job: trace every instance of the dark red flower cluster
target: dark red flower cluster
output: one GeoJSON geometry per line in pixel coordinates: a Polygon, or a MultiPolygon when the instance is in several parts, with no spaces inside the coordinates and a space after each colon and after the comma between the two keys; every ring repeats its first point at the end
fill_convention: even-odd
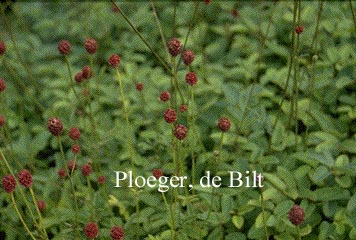
{"type": "Polygon", "coordinates": [[[3,177],[2,182],[2,186],[5,192],[10,193],[11,193],[15,190],[16,186],[16,180],[14,176],[12,175],[7,175],[3,177]]]}
{"type": "Polygon", "coordinates": [[[58,46],[58,50],[60,54],[66,55],[70,53],[71,51],[71,47],[70,43],[66,40],[63,40],[59,42],[58,46]]]}
{"type": "Polygon", "coordinates": [[[164,118],[167,123],[172,123],[176,121],[177,119],[177,114],[175,110],[171,108],[167,109],[164,113],[164,118]]]}
{"type": "Polygon", "coordinates": [[[110,56],[108,60],[109,65],[113,67],[114,68],[118,68],[119,65],[121,60],[120,56],[118,54],[114,54],[110,56]]]}
{"type": "Polygon", "coordinates": [[[231,126],[231,124],[228,118],[224,117],[223,117],[219,119],[218,123],[218,127],[221,131],[225,132],[229,130],[231,126]]]}
{"type": "Polygon", "coordinates": [[[33,182],[31,173],[26,169],[24,169],[18,173],[18,179],[21,185],[22,185],[27,188],[31,187],[33,182]]]}
{"type": "Polygon", "coordinates": [[[63,130],[63,125],[60,119],[55,117],[53,117],[48,120],[47,125],[48,129],[52,135],[56,136],[60,136],[62,134],[63,130]]]}
{"type": "Polygon", "coordinates": [[[85,40],[84,45],[86,50],[89,54],[93,54],[96,53],[97,49],[97,43],[95,39],[89,38],[85,40]]]}

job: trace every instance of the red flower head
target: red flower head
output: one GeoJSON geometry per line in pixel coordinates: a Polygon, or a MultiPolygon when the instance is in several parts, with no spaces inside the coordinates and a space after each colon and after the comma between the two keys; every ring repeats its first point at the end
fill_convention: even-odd
{"type": "Polygon", "coordinates": [[[97,49],[97,43],[95,39],[89,38],[84,42],[84,45],[86,50],[89,54],[93,54],[96,53],[97,49]]]}
{"type": "Polygon", "coordinates": [[[179,107],[180,111],[181,113],[182,111],[182,113],[187,111],[187,105],[184,104],[179,107]]]}
{"type": "Polygon", "coordinates": [[[82,71],[81,71],[77,73],[74,78],[75,80],[78,84],[82,82],[83,80],[83,75],[82,71]]]}
{"type": "Polygon", "coordinates": [[[170,108],[168,109],[164,112],[164,118],[167,123],[172,123],[176,121],[177,119],[177,115],[174,109],[170,108]]]}
{"type": "Polygon", "coordinates": [[[124,239],[124,234],[125,236],[124,232],[123,228],[122,228],[118,226],[114,226],[111,230],[110,232],[110,236],[112,240],[120,240],[124,239]]]}
{"type": "Polygon", "coordinates": [[[92,173],[93,169],[92,171],[92,166],[89,164],[84,164],[81,169],[83,176],[88,176],[92,173]]]}
{"type": "Polygon", "coordinates": [[[164,91],[162,92],[161,92],[160,96],[160,100],[164,102],[168,101],[170,98],[170,93],[168,91],[164,91]]]}
{"type": "Polygon", "coordinates": [[[161,169],[155,169],[152,171],[152,175],[157,179],[159,179],[162,175],[163,177],[163,173],[161,169]]]}
{"type": "Polygon", "coordinates": [[[11,193],[15,190],[16,186],[16,180],[14,176],[12,175],[7,175],[3,177],[2,182],[2,186],[5,192],[10,193],[11,193]]]}
{"type": "Polygon", "coordinates": [[[303,208],[298,205],[295,205],[290,209],[289,214],[289,219],[293,225],[297,226],[304,222],[305,214],[303,208]]]}
{"type": "Polygon", "coordinates": [[[198,79],[197,75],[193,72],[188,72],[190,73],[187,73],[185,77],[186,83],[192,86],[196,84],[198,80],[198,79]]]}
{"type": "Polygon", "coordinates": [[[239,15],[239,11],[238,10],[234,8],[234,9],[231,10],[231,13],[236,19],[239,15]]]}
{"type": "Polygon", "coordinates": [[[191,50],[186,50],[183,54],[183,61],[187,66],[191,64],[194,60],[195,56],[193,51],[191,50]]]}
{"type": "Polygon", "coordinates": [[[32,176],[30,172],[28,171],[30,170],[24,169],[18,173],[18,179],[21,185],[22,185],[27,188],[31,187],[33,182],[32,180],[32,176]]]}
{"type": "Polygon", "coordinates": [[[82,69],[82,78],[85,79],[90,79],[93,75],[93,71],[90,66],[84,66],[82,69]]]}
{"type": "Polygon", "coordinates": [[[46,205],[45,201],[42,200],[38,200],[37,203],[37,205],[40,211],[43,212],[45,210],[46,206],[46,205]]]}
{"type": "Polygon", "coordinates": [[[302,26],[297,26],[295,29],[296,34],[298,34],[298,35],[302,33],[304,31],[304,27],[302,26]]]}
{"type": "Polygon", "coordinates": [[[4,126],[6,121],[4,116],[0,115],[0,127],[4,126]]]}
{"type": "Polygon", "coordinates": [[[63,40],[59,42],[58,49],[59,53],[62,54],[66,55],[70,53],[71,51],[71,47],[70,43],[66,40],[63,40]]]}
{"type": "Polygon", "coordinates": [[[99,176],[97,180],[98,183],[100,184],[104,184],[106,181],[106,177],[104,176],[99,176]]]}
{"type": "Polygon", "coordinates": [[[207,5],[212,1],[210,0],[204,0],[204,3],[207,5]]]}
{"type": "Polygon", "coordinates": [[[225,118],[227,117],[223,117],[219,119],[218,123],[218,127],[221,131],[225,132],[229,130],[231,126],[231,124],[229,120],[230,119],[225,118]]]}
{"type": "Polygon", "coordinates": [[[78,144],[74,144],[71,149],[73,153],[74,154],[78,154],[80,151],[80,146],[78,144]]]}
{"type": "Polygon", "coordinates": [[[65,178],[67,174],[66,173],[65,169],[61,168],[63,169],[59,169],[58,172],[57,171],[59,177],[63,179],[65,178]]]}
{"type": "Polygon", "coordinates": [[[86,224],[84,228],[84,233],[87,238],[92,239],[96,238],[98,236],[98,232],[99,230],[97,224],[93,222],[90,222],[86,224]]]}
{"type": "Polygon", "coordinates": [[[3,55],[4,54],[6,50],[6,46],[4,42],[1,40],[0,41],[0,55],[3,55]]]}
{"type": "Polygon", "coordinates": [[[60,119],[56,118],[57,117],[53,117],[49,119],[47,123],[48,130],[50,131],[52,135],[56,136],[60,136],[62,134],[63,130],[63,125],[60,119]]]}
{"type": "Polygon", "coordinates": [[[5,91],[6,87],[6,83],[4,79],[0,79],[0,92],[1,92],[5,91]]]}
{"type": "Polygon", "coordinates": [[[136,83],[136,90],[138,91],[142,91],[144,87],[144,84],[140,82],[138,83],[136,83]]]}
{"type": "Polygon", "coordinates": [[[115,68],[118,68],[119,65],[121,60],[120,56],[118,54],[114,54],[110,56],[108,61],[109,65],[115,68]]]}
{"type": "Polygon", "coordinates": [[[169,40],[168,45],[168,49],[170,54],[174,57],[180,54],[182,50],[182,46],[180,42],[177,38],[173,38],[169,40]]]}
{"type": "Polygon", "coordinates": [[[69,137],[75,141],[79,140],[81,134],[79,129],[75,127],[74,127],[70,128],[70,129],[68,133],[69,137]]]}
{"type": "Polygon", "coordinates": [[[174,130],[174,132],[173,132],[177,139],[182,140],[186,137],[188,129],[184,125],[180,124],[176,125],[176,126],[174,130]]]}

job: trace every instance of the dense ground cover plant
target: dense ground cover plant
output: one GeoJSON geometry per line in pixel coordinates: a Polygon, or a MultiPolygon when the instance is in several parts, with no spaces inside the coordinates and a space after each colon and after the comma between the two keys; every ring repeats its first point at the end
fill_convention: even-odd
{"type": "Polygon", "coordinates": [[[61,2],[55,3],[35,2],[1,3],[0,40],[0,239],[148,239],[152,240],[183,239],[356,239],[356,193],[355,189],[356,163],[356,142],[355,45],[356,29],[355,2],[323,2],[277,1],[263,2],[207,1],[181,2],[152,1],[130,3],[94,2],[61,2]],[[188,176],[187,185],[158,192],[159,187],[124,186],[117,188],[115,171],[130,172],[133,178],[140,176],[153,179],[175,176],[188,176]],[[263,184],[262,188],[229,188],[229,171],[249,172],[248,181],[263,184]],[[222,185],[218,188],[204,187],[199,182],[208,170],[212,176],[220,176],[222,185]],[[263,174],[252,175],[253,170],[263,174]]]}

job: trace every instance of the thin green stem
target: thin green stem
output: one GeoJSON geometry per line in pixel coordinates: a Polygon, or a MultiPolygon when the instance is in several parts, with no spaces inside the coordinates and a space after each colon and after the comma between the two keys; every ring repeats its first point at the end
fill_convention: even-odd
{"type": "MultiPolygon", "coordinates": [[[[186,46],[189,36],[193,27],[193,24],[197,22],[195,18],[196,18],[197,12],[198,14],[199,5],[200,1],[196,2],[192,18],[191,22],[188,28],[188,31],[185,38],[184,42],[183,47],[182,49],[184,50],[186,46]]],[[[182,55],[181,54],[178,62],[178,68],[180,64],[182,59],[182,55]]]]}
{"type": "Polygon", "coordinates": [[[155,7],[154,2],[153,0],[150,0],[151,5],[153,14],[158,28],[160,33],[162,42],[165,49],[167,53],[168,57],[170,56],[167,45],[166,38],[165,38],[163,30],[158,17],[157,12],[155,7]]]}
{"type": "Polygon", "coordinates": [[[130,155],[131,167],[134,175],[135,170],[134,167],[134,157],[133,142],[132,127],[129,120],[129,115],[127,103],[124,93],[123,85],[121,75],[117,67],[116,69],[116,73],[120,91],[122,103],[123,105],[124,113],[127,129],[126,129],[128,141],[128,146],[130,155]]]}
{"type": "Polygon", "coordinates": [[[350,0],[349,1],[350,7],[353,19],[355,30],[355,34],[356,32],[356,16],[352,5],[352,1],[350,0]]]}
{"type": "Polygon", "coordinates": [[[174,240],[175,238],[175,222],[173,213],[172,209],[168,204],[166,199],[165,194],[164,192],[161,192],[163,200],[166,206],[167,210],[168,211],[170,212],[171,222],[170,226],[171,228],[171,240],[174,240]]]}
{"type": "Polygon", "coordinates": [[[263,189],[261,189],[260,192],[261,199],[261,203],[262,215],[264,228],[266,240],[270,239],[269,238],[269,235],[266,222],[265,207],[265,203],[263,193],[263,189]]]}
{"type": "Polygon", "coordinates": [[[35,195],[33,190],[32,187],[29,188],[31,196],[37,212],[39,219],[39,225],[41,228],[46,239],[48,239],[48,236],[45,228],[43,224],[43,221],[41,213],[39,209],[35,195]]]}
{"type": "MultiPolygon", "coordinates": [[[[282,105],[283,105],[289,84],[291,73],[292,71],[292,67],[294,63],[295,53],[295,35],[294,30],[296,25],[297,11],[297,6],[295,3],[293,11],[293,29],[291,43],[291,49],[290,60],[288,70],[287,78],[285,86],[283,90],[283,96],[279,104],[278,103],[279,109],[279,110],[275,119],[272,129],[275,129],[279,118],[282,111],[282,105]]],[[[269,144],[269,148],[271,148],[271,145],[272,143],[270,138],[269,144]]],[[[286,127],[289,128],[289,125],[286,127]]]]}
{"type": "Polygon", "coordinates": [[[17,207],[16,202],[14,198],[14,197],[13,193],[9,194],[11,195],[11,200],[17,214],[20,220],[24,226],[26,230],[30,236],[33,240],[37,240],[36,239],[32,233],[29,229],[22,216],[17,207]]]}
{"type": "Polygon", "coordinates": [[[300,231],[299,226],[296,226],[298,238],[300,240],[302,239],[300,233],[300,231]]]}
{"type": "MultiPolygon", "coordinates": [[[[61,139],[61,136],[57,136],[58,143],[60,150],[62,156],[63,166],[70,181],[70,184],[73,197],[75,205],[75,225],[77,225],[78,221],[78,206],[77,199],[75,193],[74,185],[73,183],[72,176],[69,171],[67,166],[65,156],[61,139]]],[[[77,234],[79,237],[79,230],[77,227],[77,234]]],[[[76,165],[73,165],[73,169],[74,167],[76,165]]]]}
{"type": "Polygon", "coordinates": [[[91,219],[95,220],[95,210],[94,195],[94,191],[91,185],[90,178],[89,176],[86,176],[87,186],[88,184],[89,195],[89,199],[91,206],[91,219]]]}
{"type": "Polygon", "coordinates": [[[80,104],[80,99],[74,87],[74,81],[72,75],[72,73],[69,61],[67,56],[65,56],[64,59],[68,70],[70,82],[69,81],[70,87],[71,87],[74,94],[77,99],[77,100],[80,104]]]}
{"type": "Polygon", "coordinates": [[[168,65],[157,53],[147,41],[133,24],[131,21],[121,9],[115,2],[116,1],[112,0],[111,1],[113,4],[118,10],[121,15],[129,25],[142,41],[150,50],[153,54],[159,61],[166,70],[172,75],[172,73],[168,65]]]}

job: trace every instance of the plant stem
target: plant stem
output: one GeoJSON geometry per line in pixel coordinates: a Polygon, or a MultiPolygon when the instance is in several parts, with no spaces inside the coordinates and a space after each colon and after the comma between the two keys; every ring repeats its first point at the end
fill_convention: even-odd
{"type": "Polygon", "coordinates": [[[48,236],[46,230],[43,225],[43,221],[41,213],[38,207],[37,201],[34,193],[32,187],[29,188],[30,192],[30,193],[32,197],[33,202],[35,206],[37,213],[39,217],[39,224],[42,229],[44,235],[47,240],[48,238],[48,236]]]}
{"type": "Polygon", "coordinates": [[[36,239],[29,229],[22,216],[17,207],[14,197],[13,193],[10,194],[12,203],[18,216],[20,220],[24,226],[26,230],[29,234],[32,239],[35,240],[36,240],[36,239]]]}
{"type": "Polygon", "coordinates": [[[90,202],[91,206],[91,219],[95,220],[95,212],[94,197],[94,191],[92,187],[91,186],[90,180],[89,176],[86,176],[86,179],[89,190],[89,199],[91,203],[90,202]]]}
{"type": "Polygon", "coordinates": [[[162,42],[165,49],[168,55],[168,57],[170,56],[167,45],[166,39],[164,35],[164,33],[159,20],[156,9],[154,3],[154,1],[152,0],[150,0],[151,5],[153,14],[159,30],[161,37],[162,42]]]}
{"type": "Polygon", "coordinates": [[[125,97],[124,92],[121,75],[118,69],[116,67],[116,72],[117,78],[119,85],[122,103],[123,104],[125,119],[127,128],[126,130],[128,141],[128,146],[130,154],[131,167],[133,172],[133,176],[135,176],[134,162],[134,158],[133,143],[132,127],[129,120],[129,115],[126,98],[125,97]]]}
{"type": "MultiPolygon", "coordinates": [[[[72,176],[69,171],[66,163],[65,156],[62,144],[61,137],[62,136],[57,136],[58,143],[60,150],[62,156],[63,166],[70,181],[71,188],[73,197],[75,204],[75,225],[77,225],[78,221],[78,206],[76,197],[75,192],[74,186],[72,178],[72,176]]],[[[77,228],[77,234],[79,237],[79,231],[77,228]]],[[[73,169],[74,167],[76,165],[73,165],[73,169]]],[[[71,172],[72,174],[72,171],[71,172]]]]}
{"type": "Polygon", "coordinates": [[[300,231],[299,226],[296,226],[298,238],[300,240],[302,239],[300,233],[300,231]]]}
{"type": "Polygon", "coordinates": [[[130,20],[117,4],[116,4],[114,0],[111,0],[111,1],[116,8],[117,8],[119,12],[125,20],[142,41],[150,50],[153,54],[159,61],[166,70],[172,75],[172,73],[168,66],[168,65],[156,52],[141,34],[138,30],[133,24],[130,20]]]}
{"type": "Polygon", "coordinates": [[[171,231],[171,239],[174,240],[175,238],[175,222],[173,213],[172,208],[172,206],[169,206],[166,199],[165,194],[164,192],[161,192],[163,200],[166,206],[168,212],[169,210],[171,217],[171,225],[170,223],[171,231]]]}
{"type": "Polygon", "coordinates": [[[266,239],[267,240],[269,239],[269,235],[266,222],[265,209],[265,205],[263,193],[263,189],[260,189],[261,203],[262,215],[264,228],[266,239]]]}

